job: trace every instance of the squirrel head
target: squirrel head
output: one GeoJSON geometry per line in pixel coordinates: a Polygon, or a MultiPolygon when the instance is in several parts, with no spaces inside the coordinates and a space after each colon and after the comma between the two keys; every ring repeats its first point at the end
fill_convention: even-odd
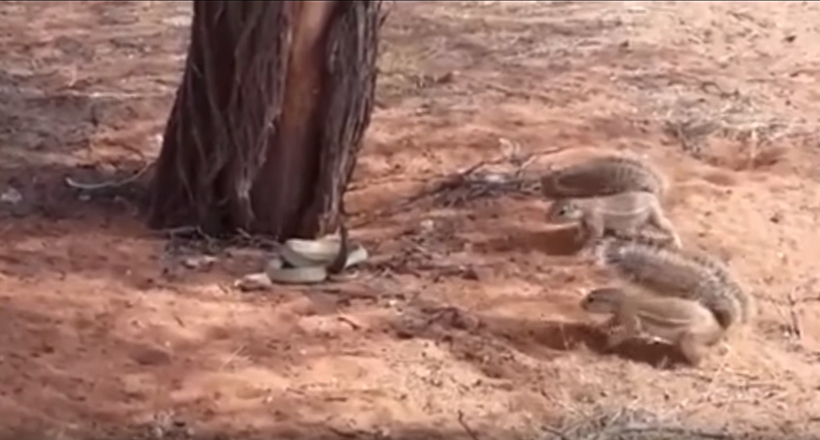
{"type": "Polygon", "coordinates": [[[586,296],[581,301],[580,305],[583,310],[593,313],[612,313],[620,302],[625,294],[622,289],[615,287],[605,287],[594,289],[588,292],[586,296]]]}
{"type": "Polygon", "coordinates": [[[558,199],[553,202],[547,213],[547,219],[552,223],[560,224],[567,223],[573,223],[581,220],[583,213],[580,206],[573,199],[558,199]]]}

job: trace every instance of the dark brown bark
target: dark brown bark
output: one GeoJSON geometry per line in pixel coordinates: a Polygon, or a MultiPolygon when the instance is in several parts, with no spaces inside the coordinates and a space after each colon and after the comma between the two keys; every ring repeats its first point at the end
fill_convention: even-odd
{"type": "Polygon", "coordinates": [[[268,2],[264,1],[195,1],[190,46],[184,74],[168,122],[153,184],[149,225],[154,228],[196,226],[210,234],[232,233],[239,229],[280,239],[297,236],[311,237],[337,227],[343,194],[355,166],[356,157],[372,111],[381,2],[355,1],[268,2]]]}

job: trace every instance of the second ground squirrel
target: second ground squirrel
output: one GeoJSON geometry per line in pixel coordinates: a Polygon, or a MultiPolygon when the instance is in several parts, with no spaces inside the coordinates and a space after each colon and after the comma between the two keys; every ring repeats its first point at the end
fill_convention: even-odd
{"type": "Polygon", "coordinates": [[[636,285],[646,289],[659,296],[674,297],[696,301],[712,312],[723,329],[728,329],[738,324],[748,323],[752,319],[753,307],[753,299],[734,278],[728,267],[719,261],[704,255],[636,241],[608,237],[599,241],[595,246],[593,252],[598,263],[609,268],[636,285]]]}
{"type": "Polygon", "coordinates": [[[588,241],[594,242],[602,238],[607,231],[617,232],[627,236],[636,236],[642,226],[649,224],[653,225],[666,234],[673,247],[681,248],[681,240],[673,225],[664,214],[657,196],[653,193],[641,191],[632,191],[613,195],[583,198],[567,198],[555,200],[549,209],[547,215],[547,220],[554,224],[580,223],[581,231],[586,233],[588,241]]]}
{"type": "Polygon", "coordinates": [[[606,325],[608,332],[607,347],[613,348],[631,338],[643,336],[650,336],[658,338],[677,347],[690,364],[694,366],[699,364],[708,348],[719,342],[724,332],[711,311],[695,301],[672,297],[663,297],[637,293],[618,288],[601,288],[590,291],[581,302],[581,307],[588,312],[614,315],[606,325]]]}
{"type": "Polygon", "coordinates": [[[548,198],[562,198],[593,197],[609,195],[632,191],[643,191],[653,193],[661,200],[665,197],[668,186],[668,180],[663,174],[647,162],[636,158],[616,155],[609,155],[590,159],[580,163],[553,170],[543,175],[540,180],[540,186],[542,195],[548,198]]]}

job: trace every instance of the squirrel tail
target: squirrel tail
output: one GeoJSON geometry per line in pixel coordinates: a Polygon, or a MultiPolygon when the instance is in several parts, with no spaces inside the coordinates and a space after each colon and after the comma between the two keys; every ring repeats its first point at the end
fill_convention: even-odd
{"type": "Polygon", "coordinates": [[[594,257],[597,264],[614,270],[618,274],[633,283],[648,288],[659,295],[678,297],[698,301],[713,312],[722,327],[727,328],[738,321],[746,322],[749,318],[750,298],[735,280],[723,264],[704,255],[691,255],[682,251],[644,242],[614,237],[607,237],[595,244],[593,251],[594,257]]]}

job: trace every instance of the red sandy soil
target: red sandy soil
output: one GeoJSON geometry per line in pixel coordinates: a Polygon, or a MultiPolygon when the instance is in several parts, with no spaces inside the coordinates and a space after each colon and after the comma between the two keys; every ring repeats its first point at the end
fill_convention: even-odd
{"type": "Polygon", "coordinates": [[[820,326],[810,318],[820,313],[815,275],[820,257],[817,108],[820,101],[820,5],[813,2],[395,2],[385,29],[377,108],[349,195],[355,235],[374,255],[355,281],[333,285],[244,293],[231,286],[235,278],[262,265],[261,256],[246,248],[218,252],[214,265],[190,269],[179,263],[198,254],[148,230],[128,199],[82,194],[63,185],[64,176],[96,181],[104,174],[133,172],[158,154],[158,142],[184,62],[190,6],[187,2],[93,2],[2,2],[0,9],[2,35],[0,192],[19,191],[22,202],[0,204],[0,425],[9,438],[165,438],[217,431],[237,440],[275,432],[286,438],[528,438],[561,418],[620,408],[644,409],[700,426],[793,435],[820,431],[820,326]],[[623,150],[648,157],[669,175],[673,187],[667,209],[686,244],[724,258],[757,298],[760,313],[750,330],[717,349],[698,370],[663,360],[675,354],[660,347],[637,344],[618,354],[604,353],[576,303],[584,290],[608,281],[576,256],[555,254],[564,237],[544,222],[545,199],[512,191],[476,199],[466,192],[407,199],[432,181],[483,161],[498,161],[515,152],[532,157],[525,169],[532,173],[594,153],[623,150]]]}

